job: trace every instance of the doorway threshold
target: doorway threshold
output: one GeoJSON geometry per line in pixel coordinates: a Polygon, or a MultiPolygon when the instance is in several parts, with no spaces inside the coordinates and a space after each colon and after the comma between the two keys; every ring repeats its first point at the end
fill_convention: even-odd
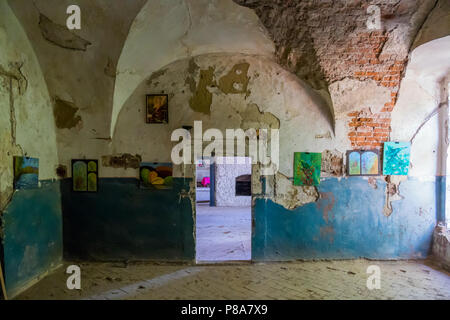
{"type": "Polygon", "coordinates": [[[196,261],[196,265],[200,265],[198,266],[205,265],[246,265],[251,264],[254,262],[251,260],[220,260],[208,261],[204,261],[198,260],[200,261],[196,261]]]}

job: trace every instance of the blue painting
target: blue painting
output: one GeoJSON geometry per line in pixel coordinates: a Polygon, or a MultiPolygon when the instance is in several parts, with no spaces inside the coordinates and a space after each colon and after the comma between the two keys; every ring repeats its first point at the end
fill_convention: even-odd
{"type": "Polygon", "coordinates": [[[353,150],[347,152],[348,174],[350,176],[375,176],[380,174],[379,157],[379,150],[353,150]]]}
{"type": "Polygon", "coordinates": [[[12,159],[14,159],[14,187],[17,191],[17,189],[30,189],[38,187],[39,165],[39,159],[35,158],[21,157],[17,156],[12,159]]]}
{"type": "Polygon", "coordinates": [[[383,173],[385,175],[408,175],[410,163],[410,155],[411,143],[407,142],[385,142],[384,145],[383,173]]]}

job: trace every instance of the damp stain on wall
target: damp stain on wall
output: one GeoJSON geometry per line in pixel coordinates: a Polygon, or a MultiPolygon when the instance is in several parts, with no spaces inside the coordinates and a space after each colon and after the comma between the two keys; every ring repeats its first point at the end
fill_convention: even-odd
{"type": "Polygon", "coordinates": [[[167,72],[167,69],[162,69],[152,73],[152,75],[148,78],[147,83],[147,85],[149,86],[156,85],[154,86],[158,85],[158,82],[156,82],[157,79],[162,76],[167,72]]]}
{"type": "Polygon", "coordinates": [[[250,66],[249,63],[245,63],[235,64],[232,68],[228,73],[219,80],[219,88],[223,93],[228,94],[242,94],[244,93],[248,95],[250,93],[247,91],[250,78],[248,75],[248,71],[250,66]]]}
{"type": "Polygon", "coordinates": [[[133,156],[133,155],[126,153],[125,154],[117,155],[110,155],[102,156],[102,164],[104,167],[121,168],[127,169],[128,168],[138,169],[140,166],[142,159],[142,157],[138,154],[133,156]]]}
{"type": "Polygon", "coordinates": [[[54,102],[54,107],[53,112],[54,110],[55,123],[58,129],[70,129],[76,127],[82,120],[80,115],[76,115],[79,109],[73,103],[56,98],[54,102]]]}
{"type": "Polygon", "coordinates": [[[80,37],[74,33],[70,31],[67,27],[59,25],[55,23],[46,16],[40,13],[39,23],[39,27],[41,31],[42,36],[49,42],[62,48],[73,50],[86,51],[88,46],[92,44],[92,43],[80,37]]]}
{"type": "Polygon", "coordinates": [[[242,112],[240,114],[242,118],[241,128],[245,130],[252,128],[280,129],[280,120],[276,116],[269,112],[261,112],[259,106],[255,104],[249,104],[246,109],[242,112]]]}
{"type": "MultiPolygon", "coordinates": [[[[197,85],[195,88],[194,95],[189,99],[189,104],[192,110],[209,115],[211,112],[212,98],[213,98],[212,94],[208,89],[208,87],[215,86],[214,75],[215,68],[210,67],[204,70],[200,70],[199,80],[197,85]]],[[[189,81],[191,91],[193,88],[191,80],[187,80],[189,81]]]]}

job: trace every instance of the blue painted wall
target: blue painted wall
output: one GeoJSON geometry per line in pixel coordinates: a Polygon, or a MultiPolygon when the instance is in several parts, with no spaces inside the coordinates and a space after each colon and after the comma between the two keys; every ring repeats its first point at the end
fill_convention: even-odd
{"type": "MultiPolygon", "coordinates": [[[[400,184],[400,193],[405,199],[392,202],[393,212],[389,218],[383,215],[386,182],[377,178],[377,189],[373,188],[366,179],[359,177],[324,179],[318,188],[322,198],[317,202],[305,205],[294,210],[288,210],[270,200],[256,199],[253,210],[254,222],[252,245],[252,256],[255,261],[333,258],[339,259],[364,257],[376,259],[425,258],[430,252],[433,230],[437,221],[442,200],[440,194],[443,180],[424,182],[410,178],[400,184]]],[[[194,224],[191,200],[186,195],[189,190],[189,179],[175,179],[174,190],[141,190],[137,179],[112,179],[99,179],[99,193],[72,193],[70,179],[64,180],[61,185],[63,216],[65,257],[69,259],[110,260],[195,260],[194,224]]]]}
{"type": "Polygon", "coordinates": [[[8,295],[13,296],[24,288],[33,280],[60,264],[62,259],[62,221],[61,202],[59,182],[41,181],[42,187],[37,189],[21,190],[14,193],[12,200],[2,215],[4,235],[3,243],[5,270],[5,278],[8,295]]]}
{"type": "Polygon", "coordinates": [[[81,259],[110,261],[115,260],[191,260],[195,259],[194,224],[192,208],[190,198],[180,196],[189,192],[189,179],[174,179],[174,186],[172,190],[145,190],[139,188],[139,181],[135,179],[104,178],[99,180],[99,191],[95,193],[76,193],[71,191],[71,179],[66,179],[61,183],[64,235],[64,257],[70,259],[81,259]]]}
{"type": "Polygon", "coordinates": [[[252,256],[254,260],[283,260],[333,258],[341,259],[363,257],[376,259],[423,258],[430,253],[433,230],[436,224],[440,199],[440,178],[435,182],[423,182],[411,179],[400,184],[400,194],[406,199],[392,202],[393,212],[390,217],[384,216],[382,211],[385,199],[385,182],[377,178],[377,190],[369,185],[366,179],[360,177],[342,178],[344,179],[330,178],[323,180],[318,188],[322,198],[317,202],[305,205],[294,210],[288,210],[270,200],[257,199],[253,208],[254,226],[252,245],[252,256]]]}

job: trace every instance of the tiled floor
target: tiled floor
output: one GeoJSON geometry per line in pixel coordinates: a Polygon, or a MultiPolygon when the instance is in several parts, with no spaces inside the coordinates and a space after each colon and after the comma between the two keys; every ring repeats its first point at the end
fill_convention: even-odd
{"type": "Polygon", "coordinates": [[[251,207],[211,207],[207,204],[197,204],[196,221],[196,242],[197,261],[218,261],[251,260],[251,207]]]}
{"type": "Polygon", "coordinates": [[[66,286],[67,275],[64,267],[40,282],[17,298],[22,299],[200,299],[360,299],[450,299],[450,274],[438,269],[429,261],[388,261],[346,260],[348,261],[331,261],[280,263],[269,263],[226,265],[166,265],[143,263],[124,264],[120,263],[81,263],[81,290],[68,290],[66,286]],[[381,271],[381,289],[369,290],[366,285],[368,276],[366,272],[369,265],[378,265],[381,271]]]}

